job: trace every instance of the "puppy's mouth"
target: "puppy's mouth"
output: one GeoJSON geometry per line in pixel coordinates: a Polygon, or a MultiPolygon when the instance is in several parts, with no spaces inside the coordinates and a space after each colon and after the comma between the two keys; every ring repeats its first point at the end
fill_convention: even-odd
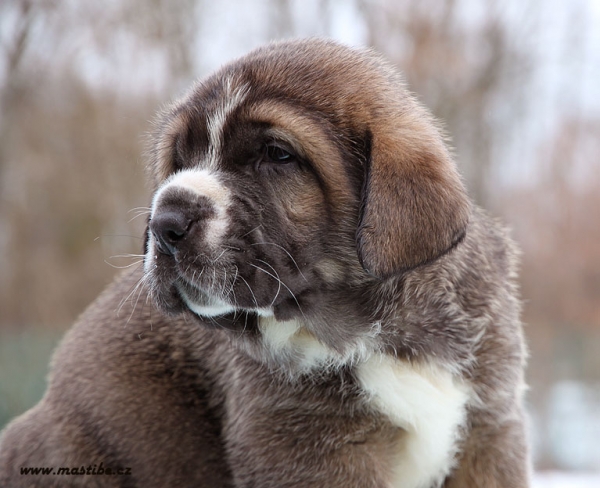
{"type": "Polygon", "coordinates": [[[164,252],[164,245],[157,240],[150,238],[150,248],[146,256],[145,265],[145,272],[154,298],[158,306],[168,313],[175,314],[190,309],[194,314],[204,317],[211,317],[228,314],[239,309],[234,292],[236,277],[236,270],[227,271],[228,266],[211,256],[201,255],[189,256],[183,253],[175,252],[164,252]]]}
{"type": "Polygon", "coordinates": [[[295,273],[290,273],[290,265],[274,260],[272,246],[258,246],[251,242],[228,242],[211,251],[205,244],[197,244],[184,251],[166,252],[156,238],[151,235],[145,261],[145,271],[152,295],[158,306],[170,315],[190,311],[201,317],[214,317],[240,312],[251,312],[261,316],[302,314],[300,303],[308,290],[308,281],[292,263],[295,273]],[[264,256],[267,250],[271,252],[271,256],[264,256]]]}
{"type": "Polygon", "coordinates": [[[237,309],[234,304],[229,303],[222,298],[209,294],[195,286],[196,285],[181,279],[174,284],[181,299],[188,309],[200,316],[219,316],[233,312],[237,309]]]}

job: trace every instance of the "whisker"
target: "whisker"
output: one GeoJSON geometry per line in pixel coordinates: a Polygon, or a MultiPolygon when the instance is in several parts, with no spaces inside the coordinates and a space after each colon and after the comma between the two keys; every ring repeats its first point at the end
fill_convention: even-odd
{"type": "Polygon", "coordinates": [[[244,326],[238,338],[239,339],[241,339],[246,331],[247,328],[248,312],[243,312],[244,314],[244,326]]]}
{"type": "Polygon", "coordinates": [[[220,328],[223,328],[215,319],[214,317],[203,317],[204,319],[208,319],[214,325],[220,328]]]}
{"type": "Polygon", "coordinates": [[[239,248],[227,245],[221,244],[221,247],[237,251],[238,251],[242,250],[239,248]]]}
{"type": "Polygon", "coordinates": [[[116,312],[117,317],[119,317],[120,312],[123,306],[145,281],[147,279],[147,275],[144,274],[137,282],[132,288],[132,289],[128,295],[123,298],[122,299],[119,304],[117,309],[116,312]]]}
{"type": "Polygon", "coordinates": [[[140,297],[144,290],[146,275],[144,275],[139,281],[137,288],[139,289],[136,299],[131,312],[125,325],[127,326],[131,320],[137,307],[140,297]]]}
{"type": "Polygon", "coordinates": [[[251,233],[257,230],[261,227],[262,227],[262,224],[259,225],[245,234],[240,237],[240,239],[244,238],[245,237],[251,233]]]}
{"type": "Polygon", "coordinates": [[[227,284],[227,272],[225,268],[224,270],[223,285],[221,290],[220,292],[222,297],[225,298],[225,288],[227,284]]]}
{"type": "Polygon", "coordinates": [[[134,220],[140,217],[140,216],[149,215],[150,215],[150,212],[148,211],[142,211],[144,212],[139,212],[126,222],[130,223],[134,220]]]}
{"type": "Polygon", "coordinates": [[[271,242],[259,242],[251,244],[250,243],[251,246],[260,245],[270,245],[275,246],[279,248],[285,252],[287,254],[294,264],[299,273],[306,282],[308,283],[308,281],[300,269],[297,263],[291,254],[285,248],[278,244],[271,242]]]}
{"type": "Polygon", "coordinates": [[[118,258],[144,258],[145,256],[145,254],[135,254],[130,253],[126,254],[119,254],[111,256],[110,257],[109,259],[118,258]]]}
{"type": "Polygon", "coordinates": [[[143,258],[139,260],[134,262],[126,265],[121,266],[115,265],[111,263],[107,260],[104,260],[104,262],[113,268],[118,269],[126,269],[139,264],[143,262],[143,258]]]}
{"type": "Polygon", "coordinates": [[[267,262],[261,259],[257,260],[265,264],[271,268],[276,275],[277,277],[278,285],[278,289],[272,302],[271,301],[271,306],[273,306],[280,292],[281,288],[282,282],[279,275],[273,266],[271,265],[267,262]]]}
{"type": "Polygon", "coordinates": [[[236,304],[236,300],[237,301],[235,297],[234,287],[236,279],[237,279],[239,270],[237,266],[235,266],[235,274],[231,284],[231,286],[225,297],[228,297],[233,291],[234,299],[234,304],[236,304]]]}
{"type": "Polygon", "coordinates": [[[221,258],[226,251],[226,249],[224,249],[218,257],[213,260],[210,261],[213,263],[213,264],[221,258]]]}
{"type": "Polygon", "coordinates": [[[101,234],[103,235],[97,236],[94,240],[94,242],[100,240],[101,238],[108,237],[123,237],[136,239],[140,240],[144,240],[144,237],[137,236],[133,235],[123,234],[101,234]]]}
{"type": "Polygon", "coordinates": [[[248,316],[249,316],[248,312],[245,313],[244,327],[242,332],[244,333],[246,331],[247,327],[248,316]]]}
{"type": "Polygon", "coordinates": [[[148,213],[152,210],[151,209],[150,207],[139,206],[141,207],[135,207],[127,211],[127,213],[132,213],[130,212],[139,211],[137,212],[143,211],[148,213]]]}
{"type": "Polygon", "coordinates": [[[245,283],[249,290],[251,294],[255,304],[257,310],[259,308],[255,295],[247,281],[240,275],[240,279],[245,283]]]}
{"type": "Polygon", "coordinates": [[[279,281],[288,291],[296,303],[300,311],[305,319],[306,319],[306,317],[303,312],[295,295],[287,285],[282,281],[272,274],[260,267],[251,263],[248,263],[249,265],[254,267],[259,270],[262,271],[273,278],[279,281]]]}

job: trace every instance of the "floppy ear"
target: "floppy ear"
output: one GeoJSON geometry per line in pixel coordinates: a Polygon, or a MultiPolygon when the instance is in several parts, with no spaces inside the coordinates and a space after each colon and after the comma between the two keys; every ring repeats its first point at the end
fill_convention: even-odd
{"type": "Polygon", "coordinates": [[[465,233],[470,213],[470,204],[462,183],[440,133],[428,115],[418,107],[410,107],[412,116],[390,117],[383,128],[372,127],[371,144],[367,156],[366,178],[362,192],[362,209],[357,235],[357,245],[359,258],[366,271],[375,276],[383,278],[434,260],[449,250],[461,240],[465,233]],[[390,127],[392,120],[396,127],[390,127]]]}

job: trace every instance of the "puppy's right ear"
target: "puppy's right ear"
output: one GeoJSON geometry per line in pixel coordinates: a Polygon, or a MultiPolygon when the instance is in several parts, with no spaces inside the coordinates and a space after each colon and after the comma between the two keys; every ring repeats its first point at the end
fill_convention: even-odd
{"type": "Polygon", "coordinates": [[[357,247],[360,260],[365,270],[376,277],[383,278],[434,260],[456,245],[464,236],[470,213],[470,204],[459,176],[441,135],[430,116],[414,101],[409,99],[403,109],[395,111],[393,106],[371,130],[369,150],[367,156],[367,173],[362,195],[362,212],[357,233],[357,247]]]}

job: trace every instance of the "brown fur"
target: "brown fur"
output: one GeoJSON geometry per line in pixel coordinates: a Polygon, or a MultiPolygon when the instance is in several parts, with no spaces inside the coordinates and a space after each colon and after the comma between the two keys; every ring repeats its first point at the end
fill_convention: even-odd
{"type": "Polygon", "coordinates": [[[464,421],[456,423],[456,447],[451,460],[429,483],[446,487],[519,488],[528,486],[529,465],[521,402],[525,351],[519,318],[515,252],[503,228],[470,203],[435,122],[404,88],[398,74],[372,53],[350,49],[327,41],[313,40],[272,44],[234,62],[201,83],[159,117],[149,167],[157,190],[147,242],[145,270],[129,271],[116,280],[81,317],[54,355],[49,389],[40,404],[11,423],[0,439],[0,486],[289,487],[405,487],[397,467],[400,450],[411,434],[366,393],[359,369],[378,354],[416,374],[434,364],[437,380],[450,374],[455,390],[468,391],[464,421]],[[129,476],[84,475],[64,476],[20,475],[20,468],[100,465],[132,468],[129,476]],[[182,187],[160,186],[173,173],[200,170],[216,175],[210,196],[182,187]],[[216,297],[236,310],[205,318],[191,311],[181,291],[197,304],[216,297]],[[158,221],[173,217],[185,223],[177,240],[162,242],[158,221]],[[227,225],[214,244],[206,234],[219,213],[219,198],[227,202],[227,225]],[[293,154],[292,163],[271,162],[264,151],[274,142],[293,154]],[[283,345],[277,333],[297,326],[283,345]],[[309,359],[307,350],[325,354],[325,359],[309,359]]]}

